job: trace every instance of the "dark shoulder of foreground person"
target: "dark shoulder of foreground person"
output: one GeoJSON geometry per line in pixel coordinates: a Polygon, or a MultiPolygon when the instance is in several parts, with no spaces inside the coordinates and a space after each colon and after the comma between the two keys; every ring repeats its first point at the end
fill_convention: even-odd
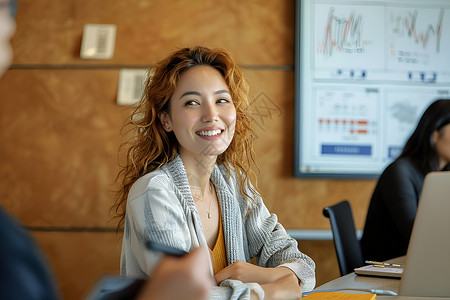
{"type": "Polygon", "coordinates": [[[61,299],[56,287],[56,283],[47,263],[35,242],[19,222],[9,215],[0,206],[0,299],[17,300],[21,300],[25,299],[30,300],[46,300],[61,299]]]}

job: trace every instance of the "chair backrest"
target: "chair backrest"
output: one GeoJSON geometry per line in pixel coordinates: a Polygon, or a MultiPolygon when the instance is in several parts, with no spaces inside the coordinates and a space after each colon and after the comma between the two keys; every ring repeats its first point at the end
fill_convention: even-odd
{"type": "Polygon", "coordinates": [[[329,218],[336,252],[341,276],[345,275],[354,271],[354,268],[364,266],[364,260],[359,240],[358,240],[354,223],[353,216],[350,204],[346,199],[334,205],[323,208],[323,215],[328,218],[329,218]]]}

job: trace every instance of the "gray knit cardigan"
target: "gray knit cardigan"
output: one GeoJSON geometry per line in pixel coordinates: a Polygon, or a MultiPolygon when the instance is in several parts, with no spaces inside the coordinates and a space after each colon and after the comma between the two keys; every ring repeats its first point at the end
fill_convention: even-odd
{"type": "MultiPolygon", "coordinates": [[[[146,174],[134,183],[128,195],[121,259],[121,275],[128,277],[145,278],[151,274],[162,255],[146,249],[146,240],[151,240],[188,251],[201,245],[207,245],[199,216],[192,197],[186,172],[181,157],[177,156],[174,160],[156,171],[146,174]]],[[[287,267],[293,271],[302,283],[304,292],[312,290],[315,285],[315,264],[312,259],[298,250],[297,242],[288,235],[274,214],[270,214],[259,196],[254,197],[257,203],[251,206],[247,216],[247,203],[240,193],[238,184],[234,175],[229,176],[225,168],[216,165],[210,178],[215,187],[221,209],[227,260],[229,265],[237,261],[249,262],[254,256],[260,267],[287,267]]],[[[250,286],[236,280],[225,280],[222,284],[211,291],[210,299],[250,299],[250,286]]]]}

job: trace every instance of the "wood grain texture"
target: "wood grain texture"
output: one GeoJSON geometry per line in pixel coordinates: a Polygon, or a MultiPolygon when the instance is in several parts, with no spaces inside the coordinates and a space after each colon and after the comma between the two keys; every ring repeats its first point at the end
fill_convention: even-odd
{"type": "Polygon", "coordinates": [[[150,64],[160,59],[175,48],[190,45],[200,45],[225,48],[232,53],[238,63],[252,65],[292,65],[294,58],[294,1],[239,1],[235,0],[203,1],[178,0],[172,1],[130,0],[126,1],[82,0],[53,1],[48,0],[19,0],[19,8],[17,16],[17,33],[13,39],[15,53],[14,64],[150,64]],[[84,24],[117,24],[117,29],[115,53],[112,60],[81,60],[79,56],[83,28],[84,24]]]}
{"type": "Polygon", "coordinates": [[[118,148],[121,141],[120,128],[130,108],[117,106],[115,100],[117,85],[118,71],[80,70],[11,70],[0,80],[0,94],[3,98],[0,102],[1,129],[0,168],[0,196],[3,204],[28,226],[60,226],[79,227],[108,226],[108,210],[114,200],[113,185],[117,171],[118,148]]]}
{"type": "Polygon", "coordinates": [[[71,232],[34,232],[32,235],[42,250],[54,275],[57,280],[57,285],[63,300],[76,300],[85,299],[89,292],[101,277],[107,275],[118,275],[121,247],[119,236],[114,233],[91,233],[85,232],[81,233],[71,232]]]}

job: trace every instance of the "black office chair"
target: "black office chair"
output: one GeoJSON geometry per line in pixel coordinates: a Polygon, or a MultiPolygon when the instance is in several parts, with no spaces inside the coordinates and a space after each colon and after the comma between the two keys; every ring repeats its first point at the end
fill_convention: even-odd
{"type": "Polygon", "coordinates": [[[323,208],[323,215],[330,219],[331,228],[341,276],[353,272],[354,268],[359,267],[364,265],[364,260],[359,240],[356,235],[356,231],[352,212],[350,204],[346,199],[334,205],[323,208]]]}

